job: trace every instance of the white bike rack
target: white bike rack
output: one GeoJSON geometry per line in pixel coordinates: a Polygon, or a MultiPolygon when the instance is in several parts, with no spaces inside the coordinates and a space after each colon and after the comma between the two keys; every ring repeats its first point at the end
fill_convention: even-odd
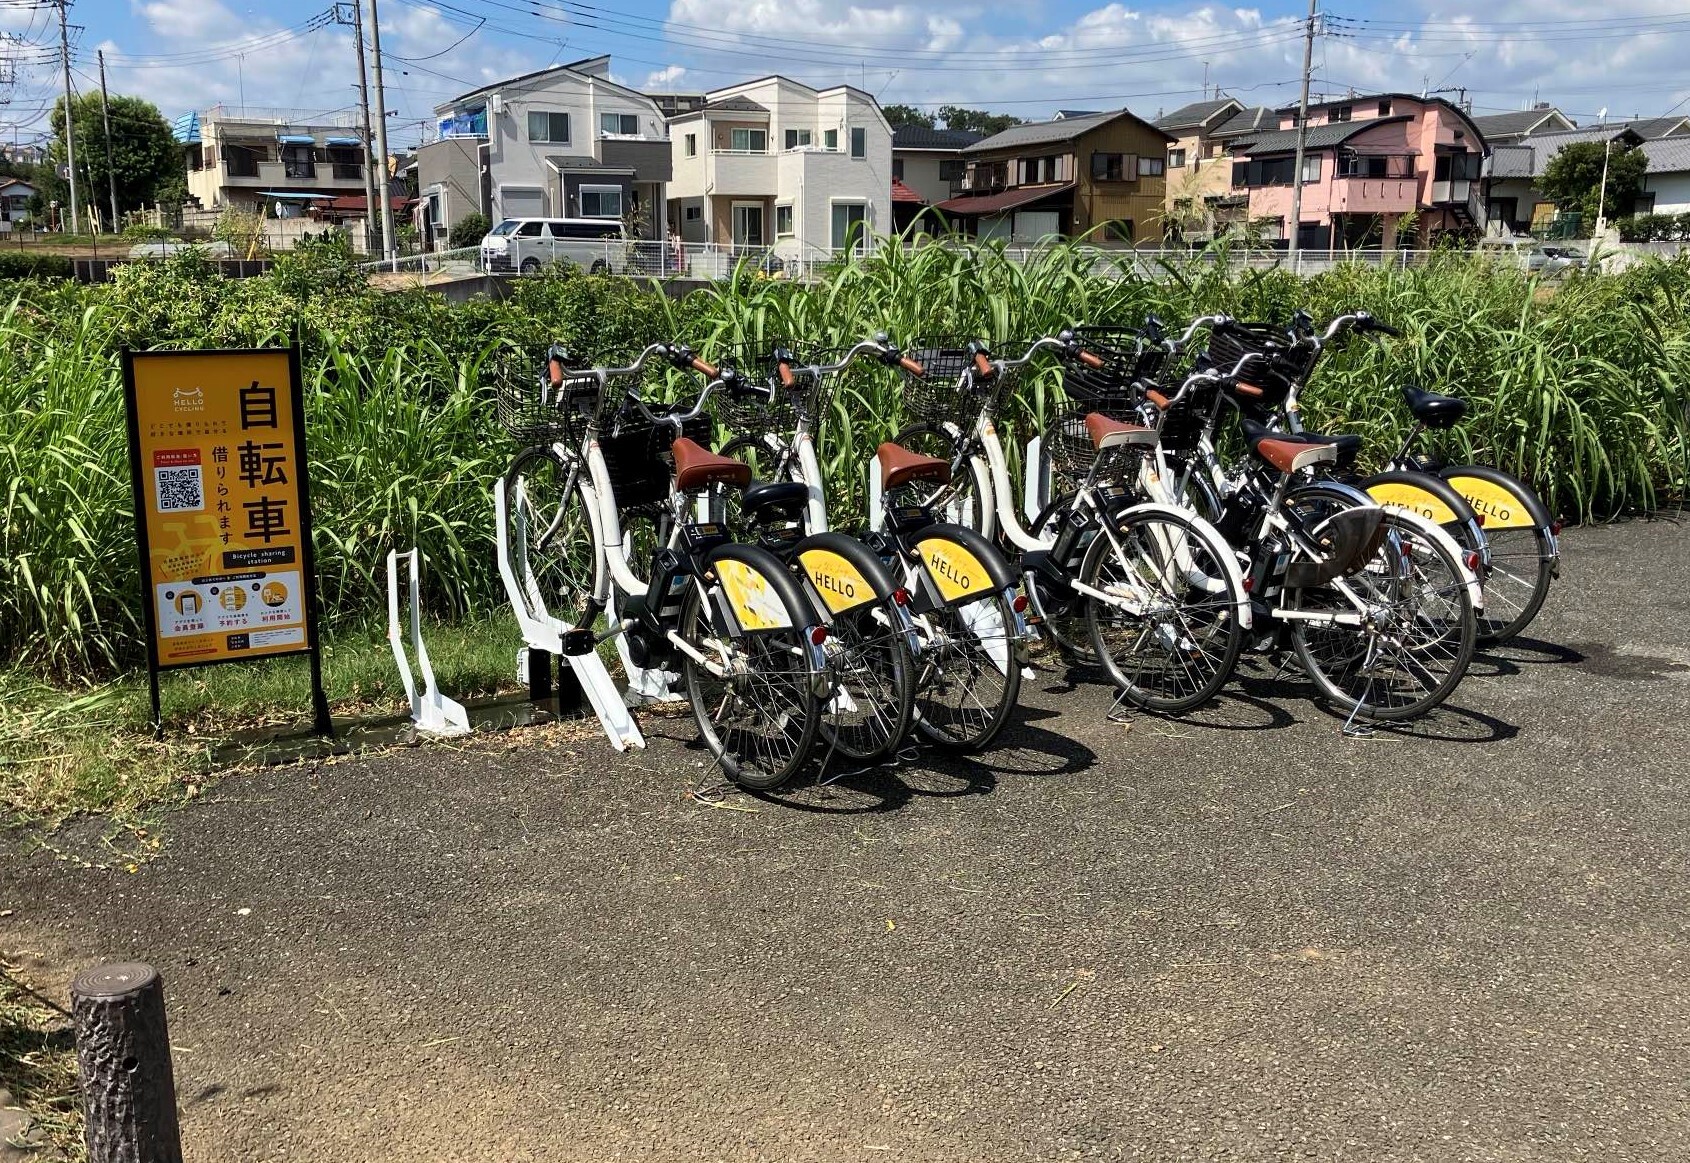
{"type": "MultiPolygon", "coordinates": [[[[494,485],[498,567],[525,643],[525,650],[538,650],[566,659],[586,695],[612,745],[618,750],[645,746],[644,738],[597,651],[574,656],[563,651],[562,636],[574,627],[549,613],[525,553],[519,571],[513,563],[507,536],[508,500],[502,479],[494,485]]],[[[519,654],[519,670],[526,659],[519,654]]]]}
{"type": "Polygon", "coordinates": [[[1023,507],[1027,528],[1031,529],[1050,500],[1051,473],[1049,461],[1042,455],[1042,436],[1034,436],[1026,447],[1024,461],[1024,492],[1023,507]]]}
{"type": "Polygon", "coordinates": [[[471,732],[466,709],[459,703],[443,695],[439,689],[421,633],[421,572],[424,558],[420,549],[414,548],[403,555],[391,550],[387,555],[389,640],[410,705],[412,720],[419,732],[440,737],[460,736],[471,732]],[[407,560],[409,568],[408,588],[410,636],[423,686],[420,695],[405,647],[399,609],[398,561],[401,556],[407,560]]]}

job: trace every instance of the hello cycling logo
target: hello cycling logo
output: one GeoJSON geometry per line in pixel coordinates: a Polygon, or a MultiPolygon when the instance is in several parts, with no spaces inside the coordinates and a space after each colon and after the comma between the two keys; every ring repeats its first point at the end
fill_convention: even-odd
{"type": "Polygon", "coordinates": [[[177,413],[188,413],[203,412],[205,408],[204,392],[200,387],[196,386],[190,388],[174,387],[172,391],[172,410],[177,413]]]}

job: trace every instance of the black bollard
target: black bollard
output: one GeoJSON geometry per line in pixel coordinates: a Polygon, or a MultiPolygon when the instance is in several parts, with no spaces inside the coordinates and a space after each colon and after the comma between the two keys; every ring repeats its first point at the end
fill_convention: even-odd
{"type": "Polygon", "coordinates": [[[182,1163],[182,1154],[161,976],[152,967],[137,962],[90,967],[77,975],[71,987],[75,1039],[86,1122],[85,1135],[89,1163],[182,1163]]]}

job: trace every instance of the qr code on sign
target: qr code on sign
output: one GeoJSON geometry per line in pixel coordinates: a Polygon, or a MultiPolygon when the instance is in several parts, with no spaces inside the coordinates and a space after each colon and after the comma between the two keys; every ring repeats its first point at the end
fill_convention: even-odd
{"type": "Polygon", "coordinates": [[[185,467],[157,468],[155,473],[159,512],[181,512],[202,510],[204,506],[202,471],[199,465],[185,467]]]}

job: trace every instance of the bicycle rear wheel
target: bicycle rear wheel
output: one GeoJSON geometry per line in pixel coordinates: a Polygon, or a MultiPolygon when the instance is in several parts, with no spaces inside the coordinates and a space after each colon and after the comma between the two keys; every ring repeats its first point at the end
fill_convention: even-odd
{"type": "MultiPolygon", "coordinates": [[[[1097,666],[1099,660],[1092,643],[1086,619],[1084,599],[1067,586],[1051,579],[1037,570],[1029,570],[1025,575],[1025,586],[1034,608],[1043,618],[1038,630],[1072,666],[1097,666]]],[[[1074,506],[1074,495],[1070,493],[1052,500],[1037,517],[1030,531],[1035,538],[1044,540],[1056,520],[1074,506]]],[[[1069,576],[1077,578],[1085,550],[1096,533],[1095,525],[1077,538],[1070,559],[1054,563],[1055,568],[1069,576]]]]}
{"type": "MultiPolygon", "coordinates": [[[[1292,620],[1291,637],[1296,656],[1322,696],[1340,710],[1378,721],[1402,721],[1425,715],[1448,698],[1466,672],[1477,643],[1477,616],[1468,588],[1468,571],[1446,542],[1413,518],[1387,509],[1379,546],[1365,567],[1344,579],[1366,605],[1367,624],[1359,625],[1292,620]]],[[[1332,584],[1285,591],[1287,609],[1352,613],[1356,607],[1332,584]]]]}
{"type": "Polygon", "coordinates": [[[823,739],[845,757],[860,762],[877,762],[890,756],[908,735],[914,710],[914,661],[900,623],[901,610],[889,596],[835,615],[831,623],[828,650],[837,691],[827,706],[820,728],[823,739]]]}
{"type": "Polygon", "coordinates": [[[1001,592],[989,592],[972,601],[938,606],[919,618],[923,630],[917,664],[915,704],[918,731],[937,746],[959,753],[975,752],[989,745],[1003,729],[1019,696],[1021,665],[1014,636],[1017,620],[1008,597],[1001,592]]]}
{"type": "Polygon", "coordinates": [[[683,670],[687,693],[702,740],[730,780],[751,790],[769,790],[793,778],[809,756],[821,718],[800,611],[788,610],[791,626],[753,632],[730,633],[719,624],[701,584],[691,585],[679,613],[679,633],[688,644],[723,667],[725,673],[718,676],[683,650],[683,670]]]}
{"type": "Polygon", "coordinates": [[[1095,538],[1081,566],[1080,580],[1087,586],[1111,595],[1109,601],[1087,594],[1084,613],[1092,642],[1106,672],[1132,704],[1158,712],[1178,714],[1194,709],[1213,697],[1233,674],[1246,634],[1238,612],[1246,599],[1226,564],[1231,552],[1219,535],[1185,514],[1157,509],[1125,512],[1095,538]]]}
{"type": "Polygon", "coordinates": [[[551,446],[534,446],[519,453],[505,475],[506,533],[511,565],[519,586],[536,590],[528,595],[529,602],[540,601],[553,616],[574,625],[582,617],[602,581],[603,562],[593,531],[578,467],[564,461],[551,446]]]}

